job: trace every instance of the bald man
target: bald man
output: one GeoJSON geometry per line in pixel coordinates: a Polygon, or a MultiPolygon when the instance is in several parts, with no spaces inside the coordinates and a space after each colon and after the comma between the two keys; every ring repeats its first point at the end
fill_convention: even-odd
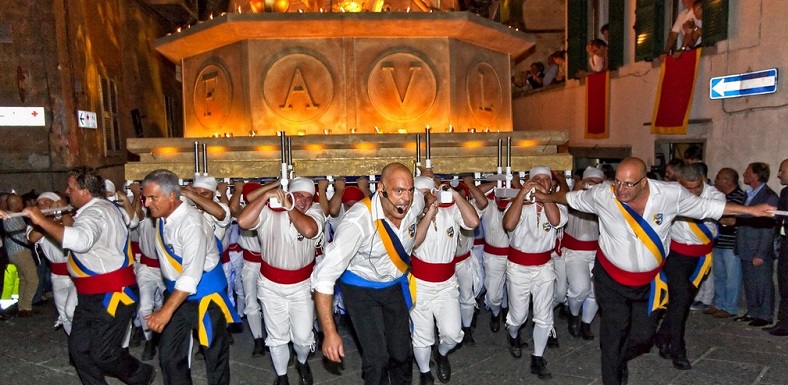
{"type": "Polygon", "coordinates": [[[334,241],[326,249],[323,262],[315,268],[312,278],[312,286],[319,319],[325,336],[322,348],[324,357],[339,363],[344,355],[344,347],[333,320],[332,301],[335,282],[338,278],[347,308],[361,345],[363,377],[366,385],[382,384],[411,384],[413,363],[409,319],[410,295],[408,288],[408,275],[410,256],[415,244],[417,221],[425,206],[422,192],[415,190],[411,170],[400,163],[391,163],[383,169],[376,193],[370,198],[365,198],[350,208],[336,230],[334,241]],[[386,244],[395,246],[387,249],[386,244]]]}
{"type": "MultiPolygon", "coordinates": [[[[679,215],[696,219],[718,219],[723,215],[774,216],[770,211],[777,208],[765,204],[744,206],[701,198],[691,193],[677,183],[666,183],[646,178],[647,167],[641,159],[632,157],[623,160],[619,165],[612,183],[606,182],[585,190],[547,194],[545,190],[539,190],[536,194],[538,201],[568,203],[572,208],[598,215],[600,224],[599,249],[593,271],[596,296],[601,315],[600,340],[603,383],[607,385],[626,383],[628,375],[626,362],[651,348],[656,327],[656,317],[650,316],[654,304],[650,299],[652,285],[663,264],[669,244],[672,220],[679,215]]],[[[581,180],[581,188],[586,184],[581,180]]]]}

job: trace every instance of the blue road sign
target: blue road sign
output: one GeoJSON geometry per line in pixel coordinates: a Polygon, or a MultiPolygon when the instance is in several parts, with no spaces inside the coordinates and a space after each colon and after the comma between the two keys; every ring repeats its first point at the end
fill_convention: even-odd
{"type": "Polygon", "coordinates": [[[776,92],[778,75],[777,68],[754,72],[710,78],[710,99],[719,99],[754,95],[772,93],[776,92]]]}

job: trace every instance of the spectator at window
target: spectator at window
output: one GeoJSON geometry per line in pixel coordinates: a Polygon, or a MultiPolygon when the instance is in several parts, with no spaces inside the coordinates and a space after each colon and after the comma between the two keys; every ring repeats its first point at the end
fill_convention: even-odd
{"type": "Polygon", "coordinates": [[[535,62],[530,65],[530,70],[527,75],[527,79],[529,86],[533,89],[537,89],[543,87],[544,83],[545,73],[545,65],[541,62],[535,62]]]}
{"type": "MultiPolygon", "coordinates": [[[[684,8],[679,14],[668,37],[664,52],[660,55],[659,60],[663,62],[667,55],[672,54],[680,34],[682,38],[682,44],[678,47],[683,49],[686,45],[685,42],[691,43],[690,47],[698,46],[701,42],[702,28],[702,19],[698,16],[702,16],[702,0],[681,0],[684,8]],[[695,9],[697,3],[697,14],[695,9]]],[[[680,56],[681,50],[677,50],[678,56],[680,56]]]]}
{"type": "Polygon", "coordinates": [[[593,73],[606,71],[608,67],[607,64],[607,44],[601,39],[595,39],[588,42],[586,48],[589,58],[589,72],[593,73]]]}
{"type": "Polygon", "coordinates": [[[564,82],[565,78],[563,70],[563,66],[565,62],[564,57],[566,51],[557,51],[548,56],[548,64],[544,77],[543,81],[543,85],[546,86],[559,83],[564,82]]]}
{"type": "Polygon", "coordinates": [[[682,50],[687,50],[695,48],[699,46],[701,42],[702,32],[702,0],[695,0],[692,6],[692,14],[695,19],[688,19],[682,26],[683,39],[682,42],[682,50]]]}
{"type": "Polygon", "coordinates": [[[602,38],[607,44],[609,41],[609,26],[606,22],[600,29],[600,32],[602,36],[602,38]]]}

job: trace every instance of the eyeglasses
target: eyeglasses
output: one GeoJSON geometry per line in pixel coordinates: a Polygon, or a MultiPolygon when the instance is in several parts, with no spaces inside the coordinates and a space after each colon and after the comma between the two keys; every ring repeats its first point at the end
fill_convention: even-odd
{"type": "Polygon", "coordinates": [[[623,182],[617,179],[615,179],[613,183],[616,188],[620,188],[624,187],[628,188],[632,188],[637,185],[641,182],[647,177],[645,176],[636,181],[637,182],[623,182]]]}

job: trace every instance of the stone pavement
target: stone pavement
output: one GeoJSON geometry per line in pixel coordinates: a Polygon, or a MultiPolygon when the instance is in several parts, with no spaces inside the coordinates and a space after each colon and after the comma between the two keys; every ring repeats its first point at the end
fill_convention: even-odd
{"type": "MultiPolygon", "coordinates": [[[[669,360],[662,360],[655,351],[629,362],[630,384],[776,384],[785,384],[788,380],[788,338],[772,336],[762,330],[726,319],[722,320],[692,311],[686,336],[689,356],[694,368],[688,371],[674,370],[669,360]]],[[[475,336],[476,346],[463,347],[450,355],[453,372],[450,384],[601,384],[599,342],[569,338],[565,321],[555,318],[561,347],[547,350],[545,356],[553,376],[552,381],[542,381],[530,373],[530,348],[523,348],[523,359],[515,360],[507,352],[505,331],[493,335],[488,329],[489,313],[481,311],[475,336]]],[[[54,331],[51,326],[56,318],[51,300],[49,305],[39,308],[43,314],[30,318],[0,321],[0,385],[37,385],[78,384],[79,380],[73,367],[68,364],[66,337],[62,330],[54,331]]],[[[235,343],[231,348],[232,384],[270,384],[275,380],[269,357],[251,358],[252,343],[250,333],[234,334],[235,343]]],[[[346,347],[345,369],[340,376],[330,373],[322,367],[320,356],[310,361],[315,377],[315,384],[361,384],[360,356],[348,332],[343,331],[346,347]]],[[[193,364],[194,384],[206,384],[204,364],[198,361],[193,364]]],[[[521,330],[523,340],[531,344],[531,327],[521,330]]],[[[296,370],[291,366],[289,373],[291,383],[298,384],[296,370]]],[[[142,347],[131,348],[132,354],[139,357],[142,347]]],[[[414,383],[418,385],[418,373],[414,363],[414,383]]],[[[158,357],[151,361],[158,370],[158,357]]],[[[161,376],[157,375],[155,384],[161,384],[161,376]]],[[[110,379],[110,384],[120,384],[118,380],[110,379]]],[[[599,332],[596,321],[592,330],[599,332]]]]}

